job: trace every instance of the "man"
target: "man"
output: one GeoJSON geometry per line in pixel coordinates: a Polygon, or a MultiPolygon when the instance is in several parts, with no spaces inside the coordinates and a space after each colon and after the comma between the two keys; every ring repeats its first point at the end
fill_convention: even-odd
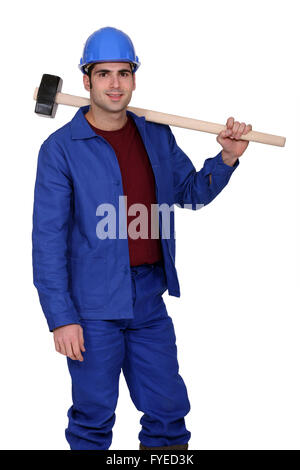
{"type": "Polygon", "coordinates": [[[186,429],[184,417],[191,410],[186,388],[178,370],[176,339],[172,320],[161,297],[168,288],[168,294],[179,297],[180,293],[175,264],[174,204],[194,210],[212,201],[228,182],[248,144],[239,139],[252,128],[229,117],[226,128],[216,137],[223,149],[216,157],[207,159],[199,172],[177,144],[169,126],[148,122],[126,109],[136,85],[136,71],[140,65],[130,38],[120,30],[106,26],[95,32],[86,41],[80,65],[85,89],[90,92],[91,105],[80,108],[71,121],[48,137],[42,145],[39,153],[34,198],[33,225],[33,269],[34,281],[49,328],[53,333],[56,351],[66,356],[72,380],[73,403],[68,412],[69,422],[65,436],[72,450],[108,449],[111,444],[118,394],[119,375],[122,368],[134,404],[141,412],[140,449],[187,449],[191,433],[186,429]],[[170,208],[166,217],[158,207],[170,208]]]}

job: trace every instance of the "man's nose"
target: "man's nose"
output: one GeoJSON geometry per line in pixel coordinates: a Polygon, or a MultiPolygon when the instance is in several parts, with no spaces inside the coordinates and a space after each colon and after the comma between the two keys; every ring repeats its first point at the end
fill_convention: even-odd
{"type": "Polygon", "coordinates": [[[119,78],[119,76],[117,75],[112,75],[111,78],[111,86],[115,87],[113,88],[118,88],[120,83],[119,78]]]}

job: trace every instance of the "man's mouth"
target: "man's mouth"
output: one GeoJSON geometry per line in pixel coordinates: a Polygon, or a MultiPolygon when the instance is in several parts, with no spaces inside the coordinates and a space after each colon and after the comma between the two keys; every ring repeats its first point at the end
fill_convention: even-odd
{"type": "Polygon", "coordinates": [[[112,94],[107,94],[108,97],[113,101],[119,101],[121,98],[123,94],[122,94],[110,93],[112,94]]]}

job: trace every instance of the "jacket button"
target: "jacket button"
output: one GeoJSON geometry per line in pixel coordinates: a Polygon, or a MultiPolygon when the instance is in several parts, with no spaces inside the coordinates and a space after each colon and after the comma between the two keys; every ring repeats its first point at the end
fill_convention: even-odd
{"type": "Polygon", "coordinates": [[[119,180],[115,180],[114,183],[115,184],[118,186],[120,185],[120,181],[119,180]]]}

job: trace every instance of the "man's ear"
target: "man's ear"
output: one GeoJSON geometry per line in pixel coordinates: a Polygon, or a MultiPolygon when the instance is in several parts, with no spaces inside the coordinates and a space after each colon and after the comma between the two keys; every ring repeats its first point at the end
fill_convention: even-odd
{"type": "Polygon", "coordinates": [[[90,83],[89,76],[86,74],[83,75],[83,80],[84,88],[88,91],[90,91],[90,83]]]}
{"type": "Polygon", "coordinates": [[[134,85],[133,90],[137,89],[136,88],[136,75],[137,74],[133,73],[133,81],[134,85]]]}

